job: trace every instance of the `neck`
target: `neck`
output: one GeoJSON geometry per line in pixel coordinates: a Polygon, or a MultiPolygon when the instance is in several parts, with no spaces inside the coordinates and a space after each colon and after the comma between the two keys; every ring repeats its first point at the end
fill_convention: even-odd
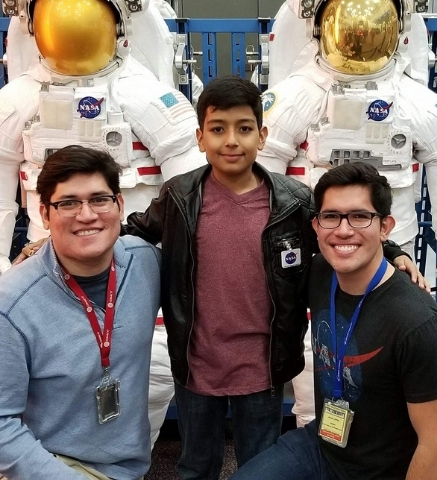
{"type": "MultiPolygon", "coordinates": [[[[370,268],[365,272],[361,271],[348,273],[341,273],[337,272],[338,283],[341,290],[350,295],[364,295],[383,258],[382,255],[377,262],[372,262],[372,268],[370,268]]],[[[377,288],[390,278],[393,274],[395,270],[392,265],[388,264],[384,276],[375,288],[377,288]]]]}
{"type": "Polygon", "coordinates": [[[236,175],[235,177],[229,176],[224,176],[217,173],[213,171],[213,175],[217,181],[230,190],[238,194],[243,194],[255,189],[261,183],[261,179],[251,170],[244,176],[236,175]]]}
{"type": "Polygon", "coordinates": [[[68,258],[57,255],[58,260],[61,266],[68,271],[69,274],[73,276],[88,277],[97,275],[103,272],[108,269],[111,263],[113,256],[113,251],[106,253],[104,258],[100,258],[92,259],[85,261],[78,261],[72,260],[68,258]]]}

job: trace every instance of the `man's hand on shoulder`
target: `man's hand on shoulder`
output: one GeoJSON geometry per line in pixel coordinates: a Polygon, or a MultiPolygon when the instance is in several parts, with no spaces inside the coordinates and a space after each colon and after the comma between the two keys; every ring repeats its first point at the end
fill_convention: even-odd
{"type": "Polygon", "coordinates": [[[430,285],[426,278],[422,275],[417,266],[407,255],[402,255],[397,257],[393,260],[394,266],[401,271],[404,271],[410,276],[412,283],[417,283],[421,289],[425,289],[429,293],[431,290],[430,285]]]}
{"type": "Polygon", "coordinates": [[[48,239],[49,238],[45,238],[39,240],[35,242],[30,242],[24,246],[20,254],[16,257],[12,263],[13,266],[17,265],[21,263],[28,258],[34,255],[44,244],[48,239]]]}

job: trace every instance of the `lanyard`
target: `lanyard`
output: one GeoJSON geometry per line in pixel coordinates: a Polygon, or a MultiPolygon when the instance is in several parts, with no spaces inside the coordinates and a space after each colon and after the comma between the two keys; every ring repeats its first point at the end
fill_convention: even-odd
{"type": "Polygon", "coordinates": [[[107,370],[111,364],[109,358],[111,347],[113,324],[115,311],[116,289],[116,273],[113,258],[110,267],[109,275],[106,298],[106,308],[105,312],[103,332],[101,330],[97,317],[89,299],[83,290],[77,282],[64,267],[61,267],[64,277],[64,279],[68,286],[79,299],[83,307],[88,318],[97,341],[99,347],[102,367],[107,370]]]}
{"type": "Polygon", "coordinates": [[[333,354],[335,361],[336,371],[333,394],[335,399],[342,398],[343,390],[343,362],[346,350],[348,344],[355,326],[364,301],[367,296],[381,281],[386,271],[388,265],[387,261],[384,257],[379,267],[370,282],[363,296],[359,302],[353,314],[347,331],[342,343],[341,343],[339,352],[337,352],[336,321],[335,296],[338,284],[338,279],[335,271],[333,272],[331,285],[330,308],[330,319],[332,339],[333,354]]]}

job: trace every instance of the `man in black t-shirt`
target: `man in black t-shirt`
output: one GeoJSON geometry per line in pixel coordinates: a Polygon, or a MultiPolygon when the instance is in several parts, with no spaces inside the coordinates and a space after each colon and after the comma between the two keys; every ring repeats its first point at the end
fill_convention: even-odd
{"type": "Polygon", "coordinates": [[[386,240],[395,222],[390,215],[391,193],[387,179],[366,163],[355,163],[341,166],[326,173],[317,184],[314,194],[317,214],[313,222],[322,256],[318,255],[312,263],[309,299],[312,316],[312,340],[314,360],[316,419],[304,428],[288,432],[273,446],[253,459],[232,476],[231,480],[254,480],[258,479],[281,480],[362,480],[381,479],[400,480],[437,479],[437,358],[437,305],[427,293],[411,283],[406,275],[394,269],[383,257],[382,242],[386,240]]]}

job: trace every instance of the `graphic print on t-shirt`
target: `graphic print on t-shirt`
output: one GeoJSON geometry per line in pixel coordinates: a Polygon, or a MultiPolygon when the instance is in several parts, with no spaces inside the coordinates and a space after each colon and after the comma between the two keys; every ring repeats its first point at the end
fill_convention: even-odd
{"type": "MultiPolygon", "coordinates": [[[[333,352],[332,343],[332,333],[330,325],[330,314],[329,310],[322,310],[319,314],[317,319],[313,319],[312,326],[313,330],[312,335],[312,347],[315,355],[314,360],[314,371],[323,397],[328,398],[332,398],[335,375],[335,367],[336,363],[333,352]]],[[[350,401],[357,401],[361,394],[362,382],[362,376],[361,365],[374,357],[381,351],[383,346],[371,352],[359,354],[353,333],[347,348],[343,363],[343,397],[350,401]]],[[[336,331],[337,343],[337,353],[344,340],[350,322],[337,313],[336,331]]]]}

